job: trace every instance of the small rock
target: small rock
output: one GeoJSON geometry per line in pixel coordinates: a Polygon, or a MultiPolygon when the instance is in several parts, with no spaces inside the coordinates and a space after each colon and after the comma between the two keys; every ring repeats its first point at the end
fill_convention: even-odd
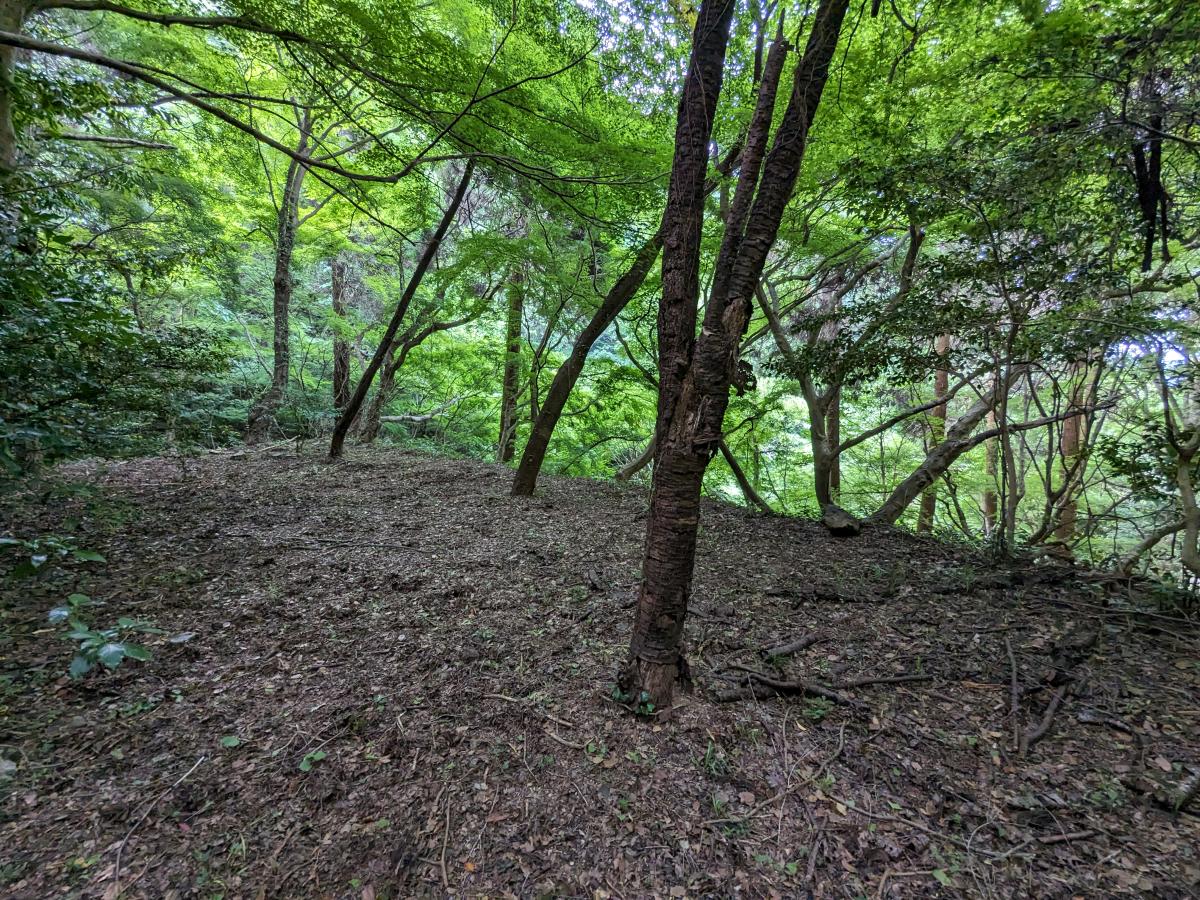
{"type": "Polygon", "coordinates": [[[831,503],[823,507],[822,523],[833,536],[846,537],[856,536],[861,533],[862,523],[856,518],[838,506],[831,503]]]}

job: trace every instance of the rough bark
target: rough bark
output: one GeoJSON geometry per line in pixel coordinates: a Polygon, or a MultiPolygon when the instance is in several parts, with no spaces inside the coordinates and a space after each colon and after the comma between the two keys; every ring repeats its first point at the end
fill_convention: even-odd
{"type": "MultiPolygon", "coordinates": [[[[741,240],[723,240],[714,271],[723,274],[710,293],[700,338],[694,339],[704,173],[709,129],[720,85],[732,7],[730,0],[705,0],[698,20],[689,75],[681,102],[668,204],[663,259],[664,293],[659,315],[660,383],[656,457],[641,586],[629,658],[618,684],[624,693],[661,709],[669,707],[675,681],[687,673],[680,642],[690,597],[699,515],[699,500],[704,471],[720,443],[729,390],[738,369],[737,353],[748,321],[752,300],[800,169],[810,127],[824,88],[849,0],[822,0],[815,14],[805,53],[796,67],[791,95],[771,151],[765,157],[760,180],[753,166],[742,165],[734,201],[735,210],[744,191],[752,199],[741,240]]],[[[761,92],[746,140],[746,156],[753,155],[769,134],[774,97],[761,92]]],[[[731,210],[730,225],[737,231],[737,215],[731,210]]]]}
{"type": "Polygon", "coordinates": [[[571,352],[556,372],[532,427],[515,476],[511,492],[513,496],[528,496],[532,494],[554,430],[570,395],[582,372],[588,355],[596,340],[606,331],[642,285],[662,246],[663,232],[662,227],[640,248],[630,268],[613,286],[574,343],[571,352]]]}
{"type": "MultiPolygon", "coordinates": [[[[11,45],[0,45],[0,179],[13,174],[19,169],[19,153],[18,140],[13,121],[13,69],[16,51],[11,45]]],[[[24,0],[0,0],[0,30],[15,34],[22,33],[29,6],[24,0]]]]}
{"type": "MultiPolygon", "coordinates": [[[[290,369],[290,306],[293,286],[291,264],[299,221],[299,212],[306,168],[292,158],[289,163],[277,214],[272,312],[273,322],[273,357],[271,382],[267,390],[252,406],[248,415],[245,443],[254,445],[265,439],[285,396],[290,369]]],[[[297,153],[307,153],[310,140],[310,116],[306,109],[301,115],[297,153]]]]}
{"type": "Polygon", "coordinates": [[[386,331],[347,405],[336,423],[331,440],[329,455],[331,460],[342,457],[346,437],[363,404],[372,382],[392,347],[393,342],[414,295],[448,231],[467,192],[475,167],[475,161],[469,159],[451,202],[445,211],[433,236],[426,245],[415,269],[410,277],[386,331]]]}
{"type": "MultiPolygon", "coordinates": [[[[340,330],[336,333],[333,345],[333,399],[335,411],[341,412],[350,400],[350,346],[340,330]]],[[[341,258],[335,257],[331,266],[332,285],[331,289],[333,313],[342,321],[346,314],[346,263],[341,258]]]]}
{"type": "Polygon", "coordinates": [[[516,410],[519,388],[521,353],[521,328],[523,320],[525,289],[523,274],[517,272],[511,277],[507,297],[508,309],[506,319],[505,352],[499,430],[496,459],[500,462],[508,462],[514,457],[517,422],[516,410]]]}
{"type": "MultiPolygon", "coordinates": [[[[699,284],[699,265],[709,139],[724,72],[724,63],[734,8],[734,0],[703,0],[696,21],[689,67],[678,109],[675,149],[663,227],[663,293],[658,315],[660,387],[657,422],[656,461],[667,432],[663,424],[670,421],[680,395],[693,345],[699,284]]],[[[640,591],[629,659],[618,681],[622,690],[645,709],[649,703],[660,709],[668,707],[676,680],[687,675],[680,644],[691,584],[699,506],[699,484],[708,458],[695,457],[666,466],[656,465],[640,591]]]]}
{"type": "MultiPolygon", "coordinates": [[[[937,483],[935,480],[922,494],[918,517],[917,533],[928,533],[932,531],[936,513],[937,495],[937,483]]],[[[943,403],[933,407],[929,414],[928,429],[930,446],[936,446],[944,439],[947,405],[943,403]]],[[[941,397],[947,393],[949,386],[949,373],[944,363],[935,370],[934,385],[934,397],[941,397]]],[[[939,357],[944,360],[949,350],[949,335],[939,335],[936,341],[935,350],[939,357]]]]}

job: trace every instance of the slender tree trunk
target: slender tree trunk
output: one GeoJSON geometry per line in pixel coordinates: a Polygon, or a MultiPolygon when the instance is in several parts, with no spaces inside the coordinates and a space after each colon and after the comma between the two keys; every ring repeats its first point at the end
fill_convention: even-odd
{"type": "Polygon", "coordinates": [[[517,425],[517,402],[519,389],[521,354],[521,328],[523,319],[525,292],[524,275],[518,272],[511,277],[507,293],[508,309],[506,320],[504,371],[503,375],[499,433],[496,458],[500,462],[509,462],[514,456],[517,425]]]}
{"type": "Polygon", "coordinates": [[[390,401],[394,390],[395,375],[398,368],[397,349],[394,343],[379,374],[379,382],[363,416],[357,438],[364,444],[372,443],[378,436],[382,427],[382,412],[390,401]]]}
{"type": "MultiPolygon", "coordinates": [[[[18,140],[14,125],[13,70],[16,52],[15,48],[6,45],[0,47],[0,180],[13,174],[19,169],[19,155],[18,140]]],[[[16,34],[22,33],[29,6],[24,0],[0,0],[0,30],[16,34]]]]}
{"type": "Polygon", "coordinates": [[[828,485],[832,503],[840,503],[841,474],[839,449],[841,442],[840,434],[841,416],[841,386],[836,386],[831,393],[826,414],[826,437],[828,445],[832,451],[829,463],[828,485]]]}
{"type": "MultiPolygon", "coordinates": [[[[307,169],[292,158],[288,165],[284,189],[277,214],[273,287],[273,366],[270,387],[249,410],[245,440],[246,444],[257,444],[266,438],[286,392],[290,369],[290,307],[293,286],[291,264],[299,221],[299,209],[302,197],[303,182],[307,169]]],[[[297,151],[301,154],[307,153],[310,136],[310,113],[305,109],[300,122],[297,151]]]]}
{"type": "Polygon", "coordinates": [[[769,515],[773,515],[774,511],[766,501],[758,493],[747,477],[744,471],[733,455],[726,442],[722,440],[719,444],[719,449],[735,478],[747,502],[769,515]]]}
{"type": "MultiPolygon", "coordinates": [[[[629,657],[617,684],[624,694],[653,709],[669,709],[675,681],[687,677],[681,643],[693,576],[702,479],[708,463],[719,447],[730,387],[738,368],[737,355],[759,281],[797,177],[849,0],[822,0],[814,16],[806,50],[795,70],[792,92],[773,145],[758,173],[773,115],[775,87],[765,73],[747,135],[746,148],[699,338],[695,338],[704,177],[709,132],[720,89],[733,0],[705,0],[696,23],[691,63],[680,106],[668,203],[663,259],[663,296],[659,314],[660,391],[654,476],[641,585],[629,657]]],[[[771,50],[784,50],[781,36],[771,50]]]]}
{"type": "MultiPolygon", "coordinates": [[[[985,442],[985,473],[987,477],[987,485],[983,491],[982,504],[982,510],[985,536],[990,538],[996,526],[998,508],[997,503],[997,495],[995,487],[997,475],[997,447],[995,439],[990,439],[985,442]]],[[[996,428],[996,418],[994,410],[988,410],[986,418],[986,427],[990,430],[996,428]]]]}
{"type": "MultiPolygon", "coordinates": [[[[335,335],[333,347],[333,398],[335,411],[341,412],[350,400],[350,346],[340,330],[335,335]]],[[[332,287],[332,305],[339,329],[343,325],[346,313],[345,291],[346,287],[346,263],[341,258],[335,257],[331,264],[332,287]]]]}
{"type": "Polygon", "coordinates": [[[475,160],[468,161],[451,202],[445,211],[433,236],[427,244],[413,273],[410,277],[387,329],[347,405],[336,423],[331,440],[329,455],[331,460],[340,458],[343,454],[345,439],[360,410],[376,374],[387,356],[414,295],[452,223],[465,196],[475,169],[475,160]]]}
{"type": "MultiPolygon", "coordinates": [[[[944,440],[930,449],[921,465],[897,486],[871,518],[875,522],[894,524],[909,506],[932,482],[938,478],[963,454],[979,444],[981,440],[970,437],[973,431],[995,407],[1002,390],[1007,391],[1010,382],[1027,369],[1024,365],[1011,369],[1006,378],[997,378],[989,392],[954,422],[947,432],[944,440]]],[[[991,429],[986,434],[991,435],[991,429]]]]}
{"type": "Polygon", "coordinates": [[[653,460],[655,454],[656,442],[655,435],[651,437],[642,453],[622,469],[615,476],[617,480],[627,481],[644,468],[653,460]]]}
{"type": "Polygon", "coordinates": [[[523,452],[512,487],[512,496],[528,496],[532,494],[553,433],[572,390],[583,370],[588,354],[595,342],[608,328],[640,288],[662,247],[663,231],[661,227],[638,251],[629,270],[613,285],[592,318],[578,336],[569,355],[556,372],[535,420],[523,452]]]}
{"type": "MultiPolygon", "coordinates": [[[[917,533],[928,533],[932,531],[936,513],[937,495],[937,481],[935,481],[922,493],[917,526],[917,533]]],[[[931,447],[940,443],[945,437],[946,404],[939,404],[930,411],[928,425],[929,443],[931,447]]],[[[949,389],[949,372],[944,364],[935,370],[934,387],[934,398],[944,396],[949,389]]],[[[936,353],[944,360],[949,350],[949,335],[940,335],[936,340],[936,353]]]]}

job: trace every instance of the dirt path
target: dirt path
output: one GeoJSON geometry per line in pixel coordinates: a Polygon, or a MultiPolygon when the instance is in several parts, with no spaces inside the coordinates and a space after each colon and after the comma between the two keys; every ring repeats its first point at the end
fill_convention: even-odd
{"type": "Polygon", "coordinates": [[[837,542],[813,522],[762,518],[713,503],[706,508],[688,643],[699,690],[682,698],[669,725],[639,722],[610,699],[611,679],[625,648],[640,557],[645,496],[635,487],[549,477],[535,500],[509,499],[507,469],[377,450],[331,467],[310,456],[142,460],[90,470],[104,489],[94,496],[51,501],[40,522],[18,521],[18,534],[56,528],[108,557],[106,563],[73,563],[33,584],[4,582],[3,655],[0,893],[13,897],[114,896],[117,856],[123,897],[665,896],[831,897],[1196,895],[1200,888],[1200,816],[1168,811],[1153,799],[1200,768],[1200,657],[1194,632],[1181,637],[1172,623],[1104,610],[1114,599],[1065,568],[1002,572],[962,551],[885,529],[837,542]],[[45,626],[45,610],[74,589],[106,601],[103,616],[136,615],[190,641],[153,640],[154,659],[73,683],[62,677],[70,647],[45,626]],[[801,696],[717,703],[711,695],[740,688],[734,667],[831,683],[905,675],[928,679],[845,689],[864,711],[801,696]],[[761,650],[811,633],[820,639],[772,663],[761,650]],[[1057,693],[1063,701],[1024,757],[1012,745],[1036,729],[1057,693]],[[1020,690],[1017,728],[1010,713],[1013,662],[1020,690]]]}

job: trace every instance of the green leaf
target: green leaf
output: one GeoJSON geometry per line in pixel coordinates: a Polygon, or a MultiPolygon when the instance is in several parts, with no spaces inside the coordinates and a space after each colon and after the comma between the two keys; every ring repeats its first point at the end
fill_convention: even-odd
{"type": "Polygon", "coordinates": [[[953,886],[953,878],[943,869],[935,869],[932,873],[935,879],[944,886],[953,886]]]}
{"type": "Polygon", "coordinates": [[[85,550],[77,550],[72,551],[74,558],[80,561],[102,562],[106,562],[106,557],[98,552],[85,550]]]}
{"type": "Polygon", "coordinates": [[[97,652],[97,657],[102,664],[111,669],[115,669],[127,654],[127,646],[119,642],[110,642],[102,645],[97,652]]]}
{"type": "Polygon", "coordinates": [[[148,649],[141,645],[133,643],[123,643],[125,655],[135,660],[146,662],[152,658],[152,654],[148,649]]]}
{"type": "Polygon", "coordinates": [[[72,593],[67,598],[68,603],[73,606],[89,605],[93,603],[90,596],[80,593],[72,593]]]}
{"type": "Polygon", "coordinates": [[[72,660],[68,670],[69,676],[74,679],[78,679],[91,670],[92,666],[91,661],[81,654],[77,654],[72,660]]]}
{"type": "Polygon", "coordinates": [[[226,735],[221,738],[220,742],[222,747],[231,748],[239,746],[241,742],[237,736],[231,735],[226,735]]]}
{"type": "Polygon", "coordinates": [[[61,606],[50,610],[48,614],[48,621],[53,624],[58,624],[67,620],[71,616],[71,611],[69,607],[61,606]]]}

